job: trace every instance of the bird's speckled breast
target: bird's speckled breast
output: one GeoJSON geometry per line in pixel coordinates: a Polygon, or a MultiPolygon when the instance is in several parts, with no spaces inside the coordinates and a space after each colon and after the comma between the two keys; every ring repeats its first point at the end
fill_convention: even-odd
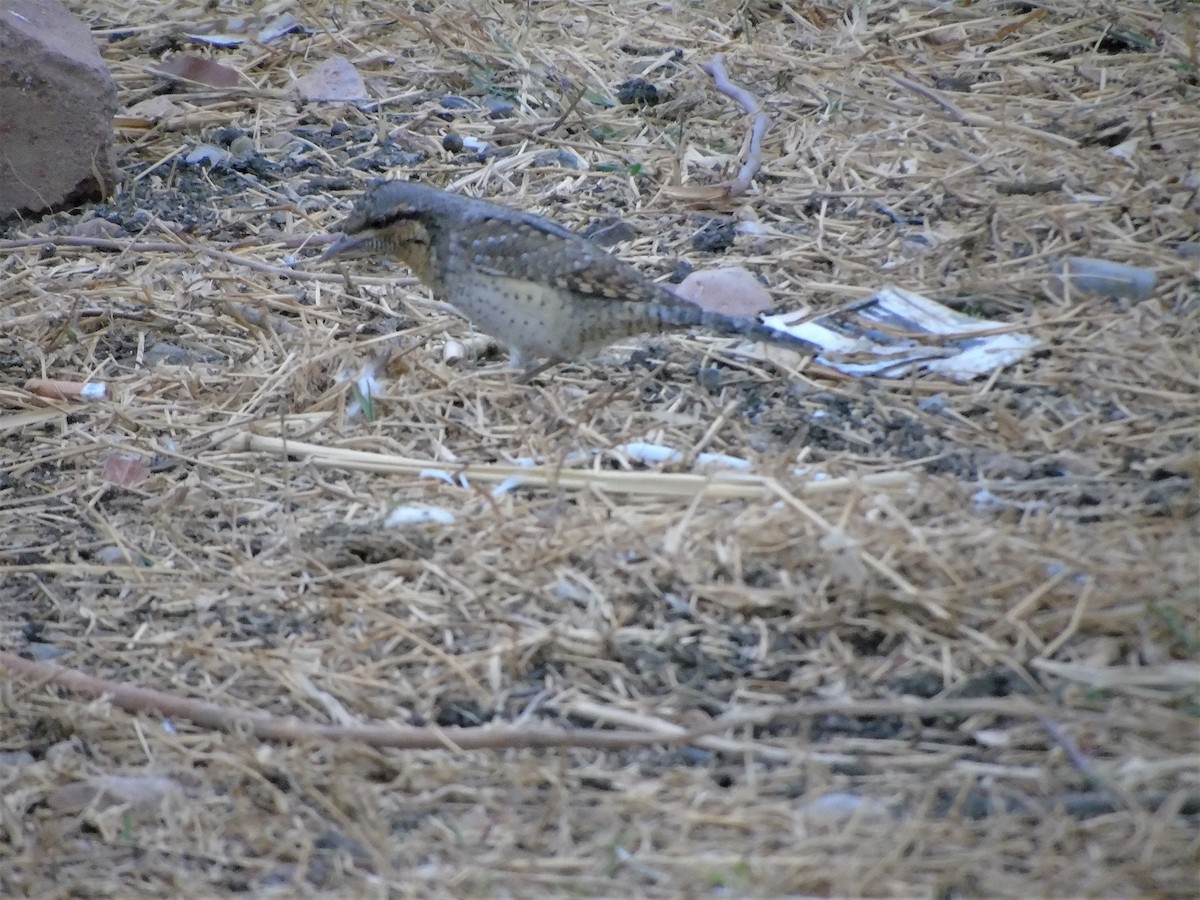
{"type": "Polygon", "coordinates": [[[525,359],[544,357],[564,359],[576,357],[587,346],[586,333],[590,331],[587,313],[565,292],[548,285],[481,272],[467,271],[447,274],[443,282],[444,300],[454,306],[480,330],[499,339],[525,359]]]}

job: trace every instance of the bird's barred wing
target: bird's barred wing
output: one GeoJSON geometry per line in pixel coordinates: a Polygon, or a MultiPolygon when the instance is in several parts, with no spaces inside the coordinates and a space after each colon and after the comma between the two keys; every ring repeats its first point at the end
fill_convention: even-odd
{"type": "Polygon", "coordinates": [[[587,297],[624,301],[664,301],[665,290],[651,282],[631,265],[611,255],[598,246],[556,225],[551,231],[543,227],[536,216],[533,221],[505,219],[474,222],[455,230],[450,237],[452,250],[448,258],[454,266],[470,267],[504,277],[517,278],[566,290],[587,297]]]}

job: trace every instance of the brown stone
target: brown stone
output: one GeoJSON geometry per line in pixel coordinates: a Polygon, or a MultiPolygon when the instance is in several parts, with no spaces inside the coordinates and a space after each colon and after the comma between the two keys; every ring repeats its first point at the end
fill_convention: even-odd
{"type": "Polygon", "coordinates": [[[117,180],[112,157],[113,119],[117,103],[117,88],[87,27],[70,13],[60,0],[0,0],[0,221],[18,214],[38,213],[109,193],[117,180]]]}

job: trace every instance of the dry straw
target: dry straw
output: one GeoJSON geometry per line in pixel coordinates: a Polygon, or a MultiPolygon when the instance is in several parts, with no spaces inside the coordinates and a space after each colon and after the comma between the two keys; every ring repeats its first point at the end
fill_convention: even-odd
{"type": "MultiPolygon", "coordinates": [[[[353,3],[291,9],[311,32],[217,49],[185,35],[246,30],[210,4],[178,0],[131,24],[123,6],[92,0],[74,5],[97,31],[121,91],[120,196],[106,208],[16,224],[0,239],[0,697],[0,889],[4,894],[449,896],[1186,895],[1195,892],[1197,781],[1199,314],[1197,270],[1195,11],[1165,4],[639,3],[353,3]],[[620,217],[633,228],[615,250],[657,278],[679,265],[742,264],[764,280],[782,309],[831,310],[891,283],[1037,336],[1038,353],[977,382],[852,380],[814,366],[788,372],[708,335],[639,341],[519,387],[496,361],[440,352],[448,338],[478,349],[461,319],[430,303],[406,271],[316,269],[311,262],[358,186],[378,174],[419,179],[546,213],[575,228],[620,217]],[[1067,258],[1106,260],[1157,275],[1150,297],[1110,298],[1051,283],[1067,258]],[[335,55],[351,61],[374,97],[365,108],[298,103],[290,81],[335,55]],[[170,85],[149,72],[168,53],[210,53],[242,73],[245,88],[221,91],[170,85]],[[237,169],[185,165],[198,144],[226,145],[230,127],[252,139],[260,156],[237,169]],[[727,251],[696,251],[690,238],[711,218],[740,227],[727,251]],[[105,398],[87,401],[23,389],[28,381],[107,384],[105,398]],[[617,85],[639,76],[658,87],[658,106],[616,104],[617,85]],[[445,510],[443,523],[384,528],[388,512],[407,507],[445,510]],[[634,441],[677,449],[675,462],[646,466],[621,451],[634,441]],[[131,107],[165,93],[175,110],[144,128],[131,107]],[[750,459],[748,473],[704,469],[701,453],[750,459]],[[742,104],[700,67],[719,55],[742,104]],[[375,363],[377,383],[364,397],[358,374],[375,363]],[[442,150],[447,133],[481,152],[442,150]]],[[[271,18],[280,4],[248,3],[236,14],[271,18]]]]}

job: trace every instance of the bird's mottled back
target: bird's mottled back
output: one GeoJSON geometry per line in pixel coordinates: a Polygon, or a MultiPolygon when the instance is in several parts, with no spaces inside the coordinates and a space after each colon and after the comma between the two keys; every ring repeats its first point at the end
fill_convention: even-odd
{"type": "Polygon", "coordinates": [[[488,222],[526,225],[544,234],[564,239],[579,239],[574,233],[549,219],[499,204],[454,194],[415,182],[392,180],[374,182],[356,203],[342,226],[343,233],[352,234],[368,228],[379,228],[397,220],[417,218],[460,226],[488,222]]]}
{"type": "Polygon", "coordinates": [[[671,302],[673,298],[665,289],[647,279],[633,266],[613,256],[596,244],[570,232],[549,234],[539,225],[523,221],[513,222],[492,218],[468,224],[448,234],[449,252],[446,266],[452,270],[474,269],[537,282],[578,295],[613,301],[649,302],[656,300],[671,302]]]}

